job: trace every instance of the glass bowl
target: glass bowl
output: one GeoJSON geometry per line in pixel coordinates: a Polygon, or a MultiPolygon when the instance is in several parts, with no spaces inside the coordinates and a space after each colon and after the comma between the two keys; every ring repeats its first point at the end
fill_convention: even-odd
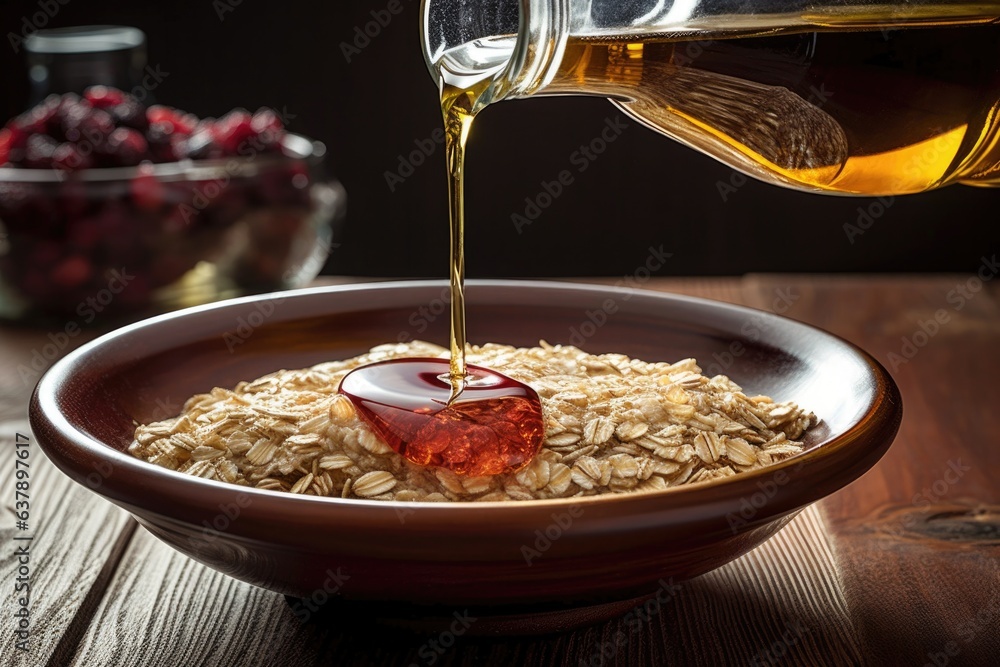
{"type": "Polygon", "coordinates": [[[332,246],[334,222],[341,219],[347,199],[339,182],[324,180],[321,169],[325,146],[298,135],[285,135],[281,154],[83,170],[78,172],[0,167],[0,316],[19,319],[69,317],[85,325],[102,316],[194,305],[232,296],[301,286],[319,274],[332,246]]]}

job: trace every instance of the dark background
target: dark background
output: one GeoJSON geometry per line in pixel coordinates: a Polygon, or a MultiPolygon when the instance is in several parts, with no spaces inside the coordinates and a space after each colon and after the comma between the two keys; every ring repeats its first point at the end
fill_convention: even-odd
{"type": "MultiPolygon", "coordinates": [[[[971,271],[996,250],[999,191],[958,186],[898,199],[864,234],[850,243],[843,225],[857,222],[860,207],[867,208],[876,200],[810,195],[750,181],[722,200],[718,185],[734,176],[729,168],[628,121],[630,128],[533,223],[518,234],[510,217],[570,163],[571,153],[598,135],[606,119],[621,114],[604,99],[550,98],[499,104],[482,112],[471,142],[467,191],[467,264],[470,277],[632,274],[654,245],[674,254],[660,274],[739,274],[756,271],[971,271]]],[[[138,26],[148,35],[149,63],[169,74],[153,93],[158,101],[206,116],[221,115],[233,107],[273,106],[294,115],[289,129],[326,141],[330,151],[329,167],[349,191],[349,211],[341,246],[335,250],[325,272],[377,276],[445,276],[447,271],[447,220],[444,158],[441,146],[391,193],[384,175],[441,125],[436,93],[419,48],[419,0],[401,0],[404,9],[348,64],[340,46],[387,4],[382,0],[349,0],[333,3],[186,0],[164,3],[40,0],[58,11],[45,27],[108,23],[138,26]]],[[[4,39],[0,49],[0,114],[6,119],[26,108],[28,92],[22,54],[15,54],[7,35],[24,31],[23,17],[40,12],[39,1],[4,0],[1,19],[4,39]]]]}

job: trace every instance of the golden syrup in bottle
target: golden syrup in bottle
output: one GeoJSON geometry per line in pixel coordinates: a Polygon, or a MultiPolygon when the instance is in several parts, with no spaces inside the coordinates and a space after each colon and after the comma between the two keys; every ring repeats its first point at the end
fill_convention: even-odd
{"type": "MultiPolygon", "coordinates": [[[[682,35],[645,34],[569,39],[558,73],[544,93],[597,93],[613,99],[624,111],[655,130],[701,150],[764,181],[812,191],[866,195],[893,195],[919,192],[955,182],[977,185],[1000,185],[1000,25],[927,26],[902,29],[849,31],[833,26],[819,31],[795,32],[773,27],[764,34],[706,30],[682,35]]],[[[652,180],[657,177],[645,165],[639,174],[652,180]]]]}

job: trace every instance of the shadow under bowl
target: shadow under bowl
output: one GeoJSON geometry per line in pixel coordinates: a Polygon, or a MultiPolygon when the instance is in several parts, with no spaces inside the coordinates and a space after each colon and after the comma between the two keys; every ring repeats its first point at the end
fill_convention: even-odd
{"type": "Polygon", "coordinates": [[[683,580],[717,568],[763,543],[804,507],[854,481],[881,458],[897,432],[902,412],[899,392],[885,369],[859,348],[815,328],[768,313],[701,299],[605,287],[541,282],[471,281],[467,289],[468,340],[530,346],[541,340],[576,344],[593,353],[617,352],[651,361],[697,357],[708,375],[724,371],[748,393],[795,401],[818,414],[821,423],[805,435],[806,451],[770,467],[714,481],[651,492],[523,502],[411,503],[311,497],[235,486],[167,470],[127,455],[136,424],[170,417],[187,397],[273,372],[354,356],[384,342],[417,338],[447,341],[446,286],[443,282],[387,283],[312,289],[243,298],[172,313],[127,326],[78,349],[53,366],[37,386],[30,408],[31,425],[44,452],[70,477],[130,512],[145,528],[172,547],[230,576],[289,596],[319,600],[336,588],[339,608],[354,617],[369,615],[401,621],[451,620],[453,610],[473,609],[477,632],[548,632],[624,613],[631,601],[656,593],[663,580],[683,580]],[[609,312],[602,326],[594,325],[587,312],[609,312]],[[732,360],[723,370],[713,366],[714,359],[732,360]],[[743,354],[724,356],[738,342],[743,354]]]}

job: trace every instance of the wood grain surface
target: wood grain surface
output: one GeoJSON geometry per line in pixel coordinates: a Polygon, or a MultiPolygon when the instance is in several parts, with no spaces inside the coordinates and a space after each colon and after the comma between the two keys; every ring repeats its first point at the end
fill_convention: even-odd
{"type": "Polygon", "coordinates": [[[14,513],[14,443],[17,433],[30,434],[28,423],[24,420],[3,420],[0,434],[0,486],[3,490],[0,536],[4,546],[0,554],[0,572],[4,593],[2,602],[3,618],[10,619],[15,610],[14,579],[18,564],[16,548],[28,545],[31,573],[30,608],[33,633],[30,654],[15,650],[9,628],[4,628],[0,664],[33,667],[47,664],[74,623],[81,629],[85,628],[112,575],[113,569],[106,567],[114,558],[115,549],[123,549],[126,528],[132,521],[125,512],[75,483],[56,469],[31,439],[29,464],[30,478],[29,501],[31,511],[28,531],[16,530],[14,513]],[[29,541],[15,541],[14,536],[34,538],[29,541]]]}
{"type": "MultiPolygon", "coordinates": [[[[896,442],[881,462],[860,481],[820,503],[836,546],[845,593],[869,657],[876,664],[935,664],[1000,665],[1000,435],[1000,391],[996,388],[1000,372],[1000,280],[973,293],[968,276],[899,279],[900,289],[879,289],[888,279],[795,277],[793,282],[801,297],[787,314],[841,336],[865,348],[890,371],[903,393],[904,419],[896,442]]],[[[749,305],[761,306],[786,279],[767,275],[750,282],[754,288],[749,305]]]]}
{"type": "MultiPolygon", "coordinates": [[[[665,588],[660,603],[633,610],[618,620],[560,635],[528,638],[477,638],[419,634],[370,624],[363,619],[316,614],[305,620],[280,596],[228,578],[167,548],[117,509],[56,471],[32,445],[32,634],[30,654],[16,651],[5,628],[0,653],[1,665],[572,665],[925,665],[994,665],[1000,652],[1000,442],[997,379],[1000,375],[1000,285],[989,283],[965,299],[953,291],[970,276],[910,277],[758,275],[737,279],[653,279],[645,287],[752,305],[822,327],[865,348],[892,372],[903,393],[905,415],[899,437],[882,462],[857,482],[803,512],[773,539],[738,560],[705,576],[665,588]]],[[[0,329],[0,438],[1,538],[5,544],[0,556],[4,618],[14,608],[9,586],[15,572],[12,474],[14,433],[28,428],[24,416],[30,389],[15,369],[50,340],[46,330],[0,329]]]]}

